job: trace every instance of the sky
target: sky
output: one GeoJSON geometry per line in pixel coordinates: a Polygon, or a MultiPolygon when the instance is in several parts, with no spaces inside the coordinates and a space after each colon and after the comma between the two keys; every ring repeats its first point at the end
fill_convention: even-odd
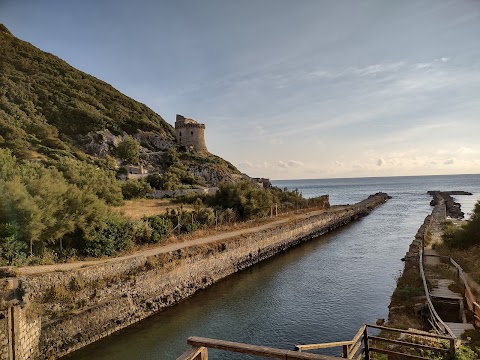
{"type": "Polygon", "coordinates": [[[14,35],[58,56],[77,68],[109,83],[125,94],[147,105],[173,125],[177,113],[206,124],[205,137],[209,151],[226,159],[251,176],[288,179],[480,173],[480,0],[444,0],[365,0],[361,1],[325,0],[136,0],[0,0],[0,20],[14,35]]]}

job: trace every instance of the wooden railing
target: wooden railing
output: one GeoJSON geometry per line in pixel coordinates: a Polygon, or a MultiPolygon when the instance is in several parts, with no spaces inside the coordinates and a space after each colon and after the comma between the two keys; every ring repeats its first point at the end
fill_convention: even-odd
{"type": "Polygon", "coordinates": [[[455,351],[455,339],[449,336],[444,336],[426,333],[419,333],[406,330],[397,329],[374,325],[367,324],[363,325],[351,341],[303,345],[297,345],[295,348],[301,351],[343,346],[343,358],[352,359],[356,360],[361,359],[370,360],[372,353],[378,353],[396,356],[403,359],[431,359],[428,357],[421,357],[424,351],[454,355],[455,351]],[[385,332],[393,332],[410,338],[410,341],[387,338],[369,334],[369,329],[381,330],[385,332]],[[427,345],[414,341],[414,339],[423,341],[426,338],[431,339],[439,344],[439,340],[445,340],[449,345],[448,347],[427,345]]]}
{"type": "Polygon", "coordinates": [[[439,316],[434,307],[431,299],[424,271],[424,267],[423,265],[424,261],[424,257],[423,248],[421,250],[421,254],[419,259],[419,263],[420,273],[422,280],[424,288],[425,295],[427,300],[427,305],[431,316],[430,317],[429,321],[433,328],[440,333],[445,334],[453,338],[457,338],[452,331],[439,316]]]}
{"type": "Polygon", "coordinates": [[[367,324],[361,327],[352,340],[347,341],[301,345],[295,345],[295,351],[255,345],[198,337],[191,337],[186,341],[192,347],[176,360],[208,360],[208,349],[214,349],[272,359],[293,360],[335,360],[339,357],[302,352],[304,351],[339,347],[343,348],[342,358],[359,360],[360,359],[370,360],[373,353],[392,355],[404,359],[412,359],[427,360],[431,358],[422,356],[427,351],[453,356],[455,352],[455,338],[427,333],[421,333],[375,325],[367,324]],[[395,339],[377,335],[380,329],[384,335],[389,332],[400,334],[395,339]],[[423,344],[427,338],[430,344],[423,344]],[[373,330],[375,334],[370,333],[368,329],[373,330]]]}
{"type": "Polygon", "coordinates": [[[474,319],[474,323],[475,327],[480,327],[480,305],[472,290],[469,285],[463,269],[454,259],[449,256],[435,255],[426,255],[424,256],[437,257],[447,262],[451,265],[456,268],[457,272],[457,276],[460,281],[462,285],[464,290],[463,295],[466,301],[468,309],[472,312],[474,319]]]}
{"type": "Polygon", "coordinates": [[[216,349],[231,352],[240,353],[246,355],[253,355],[265,358],[275,359],[290,360],[332,360],[339,359],[336,357],[307,353],[303,353],[296,351],[280,349],[248,344],[198,337],[189,337],[187,343],[193,347],[188,350],[176,360],[208,360],[208,349],[216,349]]]}
{"type": "Polygon", "coordinates": [[[315,344],[301,345],[296,345],[295,349],[299,351],[330,348],[335,347],[342,347],[342,357],[349,359],[361,359],[365,353],[365,349],[368,349],[368,344],[366,339],[368,339],[367,330],[367,325],[363,325],[351,341],[336,342],[315,344]]]}

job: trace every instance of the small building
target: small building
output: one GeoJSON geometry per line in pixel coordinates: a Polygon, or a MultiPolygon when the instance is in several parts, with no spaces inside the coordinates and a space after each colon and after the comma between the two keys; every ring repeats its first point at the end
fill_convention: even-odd
{"type": "Polygon", "coordinates": [[[177,144],[183,146],[190,147],[197,151],[208,152],[205,142],[204,134],[205,126],[204,124],[197,123],[195,120],[187,118],[181,115],[177,114],[175,123],[176,137],[177,144]]]}

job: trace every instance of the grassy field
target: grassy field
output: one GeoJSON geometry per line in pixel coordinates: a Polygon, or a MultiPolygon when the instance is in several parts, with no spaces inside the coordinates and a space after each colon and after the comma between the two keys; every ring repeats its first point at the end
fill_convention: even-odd
{"type": "Polygon", "coordinates": [[[181,207],[187,211],[193,210],[193,206],[189,204],[182,204],[174,203],[169,199],[136,199],[134,200],[129,200],[125,201],[123,205],[115,208],[114,209],[119,212],[122,213],[129,218],[135,220],[140,219],[145,216],[151,216],[155,215],[164,214],[167,209],[175,209],[181,207]]]}

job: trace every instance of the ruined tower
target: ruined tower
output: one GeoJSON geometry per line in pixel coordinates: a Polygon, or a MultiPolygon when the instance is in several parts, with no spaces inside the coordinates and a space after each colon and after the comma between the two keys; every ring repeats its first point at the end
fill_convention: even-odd
{"type": "Polygon", "coordinates": [[[208,151],[205,142],[204,135],[205,125],[197,123],[195,120],[187,118],[181,115],[177,114],[176,117],[175,127],[177,144],[189,147],[193,147],[194,150],[206,152],[208,151]]]}

